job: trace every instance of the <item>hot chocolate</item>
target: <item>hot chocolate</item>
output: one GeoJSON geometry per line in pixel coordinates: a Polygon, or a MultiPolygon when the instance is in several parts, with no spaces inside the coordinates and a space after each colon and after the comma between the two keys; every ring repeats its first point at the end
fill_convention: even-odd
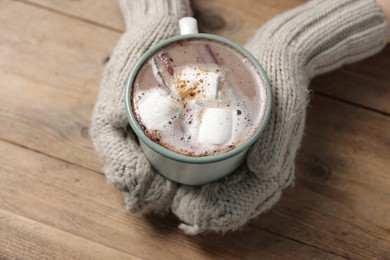
{"type": "Polygon", "coordinates": [[[189,156],[207,156],[222,153],[230,150],[243,143],[253,135],[263,122],[265,115],[265,109],[267,98],[264,78],[258,73],[255,67],[245,56],[229,45],[214,40],[194,38],[194,39],[178,41],[164,47],[147,60],[140,69],[134,81],[131,97],[132,111],[138,123],[144,132],[150,139],[172,151],[189,156]]]}

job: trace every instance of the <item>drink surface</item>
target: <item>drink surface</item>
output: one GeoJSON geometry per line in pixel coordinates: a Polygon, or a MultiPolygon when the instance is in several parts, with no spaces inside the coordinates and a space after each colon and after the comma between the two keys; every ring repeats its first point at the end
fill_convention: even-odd
{"type": "Polygon", "coordinates": [[[204,39],[190,39],[169,44],[161,49],[145,62],[138,72],[133,85],[132,94],[132,109],[136,119],[144,132],[150,139],[172,151],[189,156],[207,156],[222,153],[233,149],[250,138],[260,126],[264,119],[267,100],[265,82],[252,63],[246,57],[229,45],[212,40],[204,39]]]}

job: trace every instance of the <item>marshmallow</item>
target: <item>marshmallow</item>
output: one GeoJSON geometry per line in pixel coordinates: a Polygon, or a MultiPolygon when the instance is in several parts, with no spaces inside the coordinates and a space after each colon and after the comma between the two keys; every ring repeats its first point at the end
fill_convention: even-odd
{"type": "Polygon", "coordinates": [[[188,91],[193,94],[190,96],[194,96],[198,99],[205,100],[215,100],[218,96],[219,86],[221,82],[222,78],[219,74],[214,72],[202,70],[199,68],[195,68],[190,66],[184,68],[179,79],[179,91],[181,93],[187,93],[183,96],[188,96],[188,91]]]}
{"type": "Polygon", "coordinates": [[[231,141],[234,129],[234,125],[236,113],[229,109],[223,108],[205,108],[201,116],[201,121],[199,129],[198,138],[198,142],[204,145],[228,145],[231,141]]]}
{"type": "Polygon", "coordinates": [[[148,92],[146,92],[139,101],[139,105],[138,107],[140,116],[142,121],[145,125],[147,129],[152,130],[161,130],[171,121],[172,121],[174,116],[179,113],[181,108],[180,104],[168,96],[163,94],[155,89],[148,92]]]}

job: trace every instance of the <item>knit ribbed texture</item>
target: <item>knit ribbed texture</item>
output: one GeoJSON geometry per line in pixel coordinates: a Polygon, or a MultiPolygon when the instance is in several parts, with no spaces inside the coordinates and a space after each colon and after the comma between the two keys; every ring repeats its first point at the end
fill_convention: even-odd
{"type": "Polygon", "coordinates": [[[128,125],[124,103],[125,85],[132,68],[146,50],[156,43],[179,33],[178,20],[182,17],[191,15],[188,1],[172,0],[167,1],[147,0],[132,1],[120,0],[119,4],[125,19],[127,29],[119,41],[106,67],[101,84],[98,98],[94,109],[90,133],[95,147],[104,164],[107,180],[124,193],[128,210],[132,212],[147,213],[152,211],[161,213],[168,212],[171,202],[177,188],[176,184],[166,179],[154,171],[141,150],[134,134],[128,125]]]}
{"type": "Polygon", "coordinates": [[[262,64],[268,74],[273,92],[273,109],[268,125],[259,139],[251,148],[248,154],[247,162],[234,173],[221,180],[198,187],[180,186],[166,179],[153,171],[142,152],[132,131],[128,130],[123,101],[125,83],[131,69],[139,58],[151,45],[177,33],[177,19],[190,11],[188,3],[180,1],[128,1],[122,0],[120,4],[128,29],[120,41],[106,69],[92,120],[91,135],[95,146],[104,163],[108,180],[124,193],[129,210],[135,212],[166,212],[171,206],[173,211],[184,223],[179,226],[188,234],[195,234],[211,230],[221,232],[237,229],[259,214],[268,210],[278,201],[284,188],[291,184],[294,178],[294,161],[303,135],[308,99],[308,86],[311,78],[318,74],[327,72],[344,64],[361,60],[378,52],[386,45],[388,28],[384,15],[374,0],[313,0],[301,6],[274,18],[261,28],[246,46],[262,64]]]}
{"type": "Polygon", "coordinates": [[[242,170],[220,182],[208,184],[198,189],[182,187],[177,191],[173,203],[173,211],[187,224],[180,227],[187,233],[194,234],[209,230],[225,231],[237,229],[250,219],[270,208],[279,199],[281,190],[294,180],[294,161],[302,139],[308,100],[308,86],[311,78],[317,74],[327,72],[344,64],[362,59],[380,51],[387,43],[387,23],[381,10],[373,0],[312,0],[306,4],[281,15],[270,21],[261,29],[256,34],[246,46],[264,67],[271,82],[274,106],[268,125],[260,138],[250,150],[247,159],[248,171],[242,170]]]}

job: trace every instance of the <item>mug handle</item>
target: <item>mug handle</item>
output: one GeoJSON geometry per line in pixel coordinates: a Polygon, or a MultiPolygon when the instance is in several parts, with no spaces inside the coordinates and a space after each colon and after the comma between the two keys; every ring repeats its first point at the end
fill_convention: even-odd
{"type": "Polygon", "coordinates": [[[196,34],[199,33],[198,30],[197,21],[195,18],[191,17],[184,17],[179,20],[180,35],[192,34],[196,34]]]}

